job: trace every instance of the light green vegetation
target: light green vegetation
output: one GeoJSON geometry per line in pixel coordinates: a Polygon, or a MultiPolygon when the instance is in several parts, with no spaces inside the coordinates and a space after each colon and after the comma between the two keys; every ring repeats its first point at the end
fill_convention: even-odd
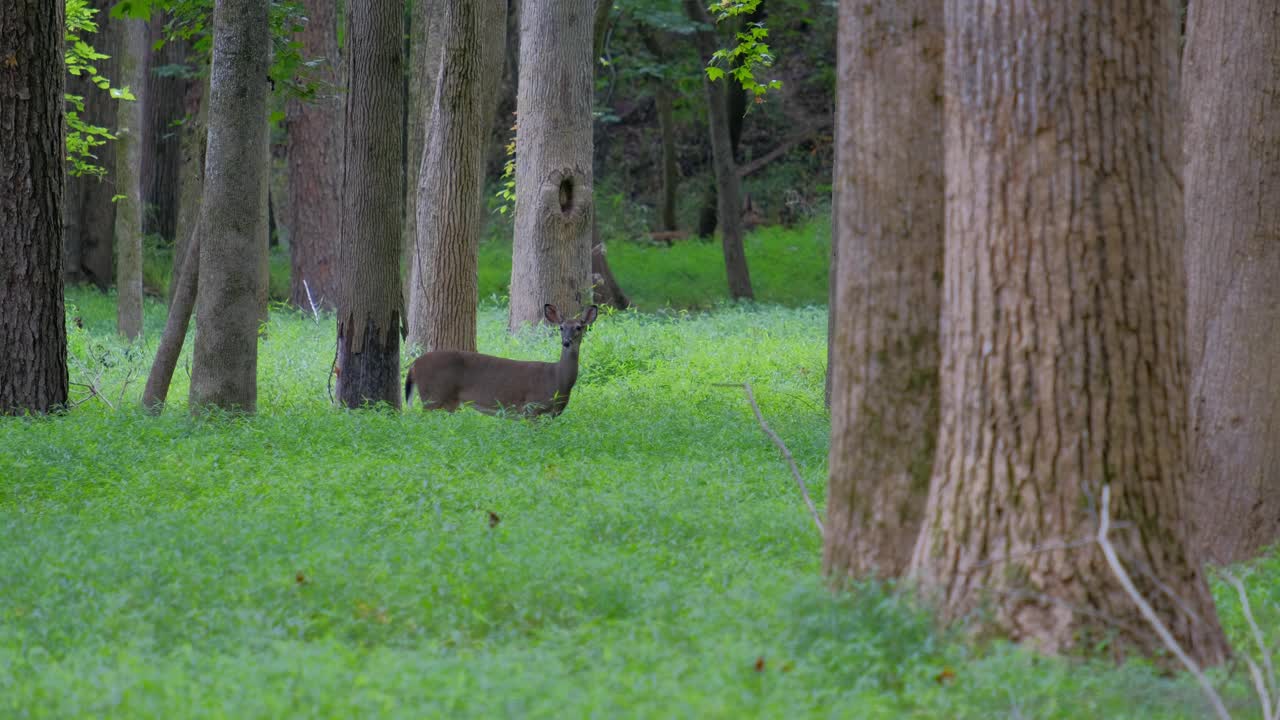
{"type": "MultiPolygon", "coordinates": [[[[935,628],[928,614],[874,586],[832,595],[820,582],[820,541],[778,453],[759,430],[740,392],[711,383],[750,380],[770,423],[787,440],[818,502],[824,498],[828,419],[821,404],[826,316],[822,309],[725,308],[699,315],[610,314],[601,318],[584,341],[582,376],[564,416],[531,423],[475,414],[347,412],[329,406],[324,382],[332,357],[333,320],[277,310],[261,348],[257,417],[192,419],[186,412],[187,360],[180,361],[168,413],[152,419],[134,409],[164,315],[161,304],[146,305],[147,345],[131,349],[113,338],[111,298],[76,290],[67,298],[86,328],[70,327],[73,381],[97,381],[115,410],[92,398],[61,418],[0,420],[0,717],[326,717],[1199,718],[1205,707],[1191,682],[1164,677],[1147,665],[1044,659],[1001,642],[976,643],[935,628]]],[[[502,307],[481,311],[480,349],[524,358],[553,358],[557,347],[548,329],[509,339],[502,307]]],[[[1223,613],[1235,635],[1245,626],[1237,611],[1223,613]]],[[[1280,574],[1273,560],[1249,585],[1280,574]]],[[[1239,669],[1230,688],[1244,688],[1239,669]]]]}

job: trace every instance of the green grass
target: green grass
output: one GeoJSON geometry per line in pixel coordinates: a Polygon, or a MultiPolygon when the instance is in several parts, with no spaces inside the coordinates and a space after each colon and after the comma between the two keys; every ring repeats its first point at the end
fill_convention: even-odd
{"type": "MultiPolygon", "coordinates": [[[[90,398],[61,418],[0,420],[0,717],[241,718],[324,717],[1199,718],[1206,709],[1192,684],[1136,661],[1120,667],[1075,659],[1047,659],[1000,642],[975,645],[936,627],[927,612],[874,585],[832,595],[820,583],[820,542],[777,452],[759,431],[740,393],[710,383],[751,380],[770,423],[787,440],[816,499],[824,498],[828,418],[821,405],[826,317],[822,309],[726,308],[697,315],[616,313],[601,318],[584,343],[582,376],[567,412],[555,420],[511,421],[476,414],[350,412],[333,409],[325,397],[334,322],[277,310],[260,349],[258,416],[192,419],[186,412],[186,359],[180,362],[167,414],[152,419],[134,409],[164,314],[161,305],[147,304],[147,344],[130,348],[114,338],[111,298],[76,290],[68,296],[86,327],[71,330],[72,379],[97,383],[110,404],[90,398]]],[[[508,338],[500,306],[481,311],[480,349],[525,358],[551,358],[557,349],[549,331],[508,338]]],[[[1280,569],[1272,559],[1249,584],[1275,588],[1280,569]]],[[[1237,613],[1223,612],[1232,633],[1244,627],[1237,613]]]]}

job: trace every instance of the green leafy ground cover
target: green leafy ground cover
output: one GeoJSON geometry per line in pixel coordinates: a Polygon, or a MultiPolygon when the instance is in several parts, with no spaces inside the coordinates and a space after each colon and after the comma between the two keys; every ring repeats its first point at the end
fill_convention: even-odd
{"type": "MultiPolygon", "coordinates": [[[[1206,709],[1192,683],[1146,665],[1043,658],[998,641],[978,643],[936,628],[928,613],[875,586],[831,594],[820,581],[820,542],[778,454],[760,432],[740,393],[710,383],[750,380],[772,426],[787,440],[818,502],[824,498],[828,419],[821,405],[826,311],[812,308],[724,307],[703,314],[610,314],[585,339],[581,379],[566,414],[551,421],[517,422],[478,415],[339,411],[327,402],[325,380],[332,357],[332,319],[275,311],[261,349],[257,417],[192,419],[186,412],[187,360],[180,361],[168,413],[152,419],[134,409],[164,316],[162,305],[147,304],[147,344],[132,348],[114,339],[112,299],[84,290],[68,296],[85,329],[71,327],[72,380],[97,383],[107,401],[88,399],[62,418],[0,420],[0,717],[241,718],[322,717],[1200,718],[1206,709]]],[[[551,358],[557,350],[549,330],[510,339],[501,307],[481,312],[481,350],[526,358],[551,358]]],[[[1255,606],[1274,629],[1280,562],[1272,559],[1254,569],[1255,606]]],[[[1223,621],[1241,639],[1246,623],[1225,593],[1223,621]]],[[[1227,683],[1239,708],[1247,707],[1242,668],[1227,683]]]]}

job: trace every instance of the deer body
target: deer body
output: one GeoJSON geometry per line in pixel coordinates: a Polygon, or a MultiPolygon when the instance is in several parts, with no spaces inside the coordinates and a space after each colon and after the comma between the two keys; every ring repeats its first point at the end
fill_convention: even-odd
{"type": "Polygon", "coordinates": [[[546,305],[544,311],[547,320],[561,326],[562,351],[558,362],[521,361],[464,351],[437,351],[424,354],[412,363],[405,384],[405,399],[407,404],[416,385],[425,408],[453,411],[465,403],[487,413],[506,411],[525,416],[558,415],[566,408],[578,374],[579,349],[583,334],[596,317],[598,308],[591,306],[581,319],[562,320],[553,305],[546,305]]]}

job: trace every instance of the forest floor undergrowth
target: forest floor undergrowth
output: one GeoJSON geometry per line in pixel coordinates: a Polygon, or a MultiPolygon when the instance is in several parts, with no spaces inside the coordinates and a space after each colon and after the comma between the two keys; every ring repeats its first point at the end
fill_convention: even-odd
{"type": "MultiPolygon", "coordinates": [[[[713,383],[750,381],[769,424],[787,441],[818,504],[824,504],[829,419],[822,405],[826,323],[825,308],[723,307],[701,314],[612,313],[601,317],[583,343],[581,377],[567,411],[558,419],[525,422],[461,413],[341,411],[329,405],[325,383],[333,353],[333,318],[274,310],[259,359],[259,413],[252,418],[190,417],[186,407],[189,348],[179,365],[166,414],[151,418],[136,409],[165,308],[147,303],[147,341],[132,347],[114,337],[114,301],[90,290],[69,291],[71,369],[73,382],[96,385],[101,397],[73,385],[74,410],[53,419],[0,419],[0,717],[243,718],[322,717],[1200,718],[1207,708],[1190,679],[1163,675],[1149,663],[1041,657],[1023,648],[939,629],[927,611],[881,587],[862,585],[832,594],[820,579],[821,543],[781,457],[759,429],[741,392],[713,383]]],[[[481,310],[480,350],[514,357],[551,359],[557,348],[549,330],[508,338],[500,306],[481,310]]],[[[1250,569],[1256,609],[1275,626],[1280,561],[1271,558],[1250,569]]],[[[1215,671],[1241,709],[1247,706],[1245,672],[1239,667],[1215,671]]],[[[1245,638],[1245,624],[1226,592],[1222,618],[1234,637],[1245,638]]]]}

